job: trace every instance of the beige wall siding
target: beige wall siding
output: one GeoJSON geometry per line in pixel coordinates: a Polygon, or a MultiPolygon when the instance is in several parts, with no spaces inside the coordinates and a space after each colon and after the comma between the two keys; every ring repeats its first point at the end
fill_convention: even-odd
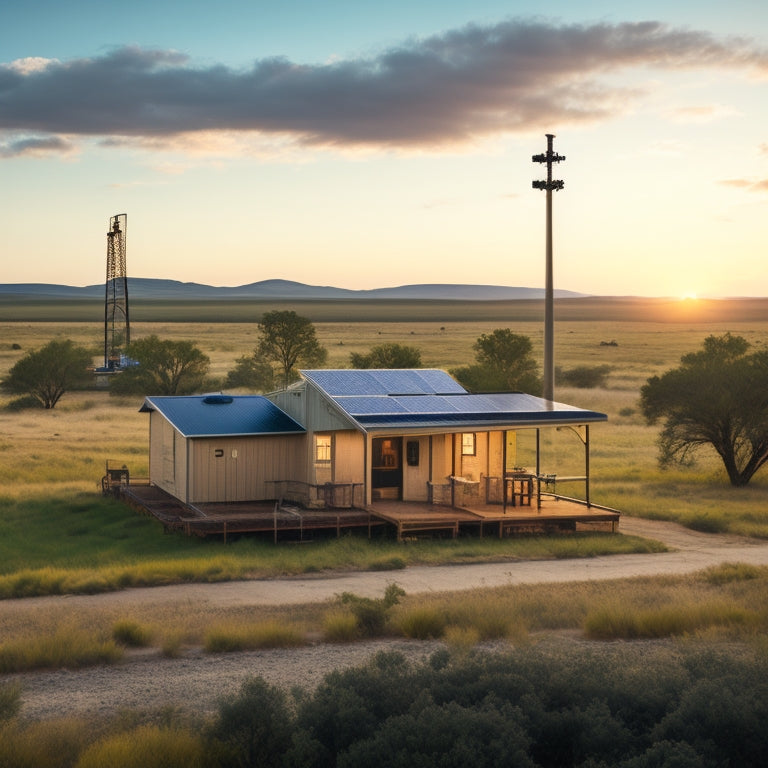
{"type": "Polygon", "coordinates": [[[438,435],[433,435],[432,444],[432,483],[445,483],[452,472],[452,461],[451,456],[452,436],[449,434],[438,435]]]}
{"type": "Polygon", "coordinates": [[[332,481],[338,483],[364,483],[364,434],[350,430],[335,432],[334,453],[334,469],[332,481]]]}
{"type": "Polygon", "coordinates": [[[342,415],[335,405],[325,397],[313,386],[307,384],[306,391],[306,422],[301,425],[316,432],[343,430],[349,429],[352,425],[349,419],[342,415]]]}
{"type": "Polygon", "coordinates": [[[186,502],[186,464],[187,450],[186,441],[164,417],[156,411],[150,411],[150,481],[175,497],[186,502]]]}
{"type": "Polygon", "coordinates": [[[275,487],[270,481],[302,479],[296,476],[305,450],[306,437],[302,436],[274,436],[200,439],[192,440],[192,477],[191,502],[264,500],[275,498],[275,487]]]}

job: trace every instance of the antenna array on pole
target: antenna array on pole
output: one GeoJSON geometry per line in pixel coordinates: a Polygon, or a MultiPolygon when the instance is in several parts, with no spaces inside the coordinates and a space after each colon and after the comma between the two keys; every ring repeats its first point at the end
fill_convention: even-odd
{"type": "Polygon", "coordinates": [[[532,155],[532,161],[538,163],[547,163],[547,179],[543,181],[535,180],[531,183],[534,189],[541,189],[546,191],[546,274],[545,297],[544,358],[543,383],[543,396],[550,401],[554,399],[554,299],[553,276],[552,233],[552,191],[562,190],[564,186],[563,180],[552,180],[552,164],[566,160],[565,156],[558,155],[553,150],[554,134],[546,134],[547,142],[547,153],[532,155]]]}

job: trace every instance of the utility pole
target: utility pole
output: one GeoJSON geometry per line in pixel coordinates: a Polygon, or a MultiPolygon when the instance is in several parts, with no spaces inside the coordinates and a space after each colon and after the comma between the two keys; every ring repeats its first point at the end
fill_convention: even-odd
{"type": "Polygon", "coordinates": [[[547,152],[543,154],[533,155],[531,161],[539,163],[547,163],[547,178],[544,182],[535,180],[531,183],[533,188],[546,190],[546,268],[545,301],[544,346],[543,397],[551,402],[554,398],[554,306],[552,230],[552,190],[563,190],[564,184],[563,180],[552,180],[552,164],[566,160],[565,156],[558,155],[553,150],[554,134],[546,134],[547,142],[547,152]]]}

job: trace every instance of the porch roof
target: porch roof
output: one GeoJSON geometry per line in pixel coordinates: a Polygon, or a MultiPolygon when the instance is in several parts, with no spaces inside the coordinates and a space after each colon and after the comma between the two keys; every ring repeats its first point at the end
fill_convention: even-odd
{"type": "Polygon", "coordinates": [[[608,420],[605,414],[543,399],[523,393],[470,394],[445,372],[437,370],[398,370],[378,371],[327,370],[323,371],[301,371],[313,383],[364,431],[420,429],[482,429],[520,426],[581,424],[608,420]]]}
{"type": "Polygon", "coordinates": [[[189,396],[158,396],[146,397],[139,412],[159,411],[185,438],[199,437],[247,436],[285,434],[303,434],[305,429],[264,396],[231,396],[214,394],[189,396]]]}

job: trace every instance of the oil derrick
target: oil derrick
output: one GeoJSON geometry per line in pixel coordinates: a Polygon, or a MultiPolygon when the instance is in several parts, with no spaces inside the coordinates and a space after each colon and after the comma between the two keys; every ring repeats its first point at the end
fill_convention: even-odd
{"type": "Polygon", "coordinates": [[[128,285],[126,267],[126,242],[127,214],[121,214],[111,217],[109,230],[107,234],[107,254],[105,300],[104,368],[111,370],[120,368],[126,346],[130,343],[130,330],[128,300],[128,285]]]}

